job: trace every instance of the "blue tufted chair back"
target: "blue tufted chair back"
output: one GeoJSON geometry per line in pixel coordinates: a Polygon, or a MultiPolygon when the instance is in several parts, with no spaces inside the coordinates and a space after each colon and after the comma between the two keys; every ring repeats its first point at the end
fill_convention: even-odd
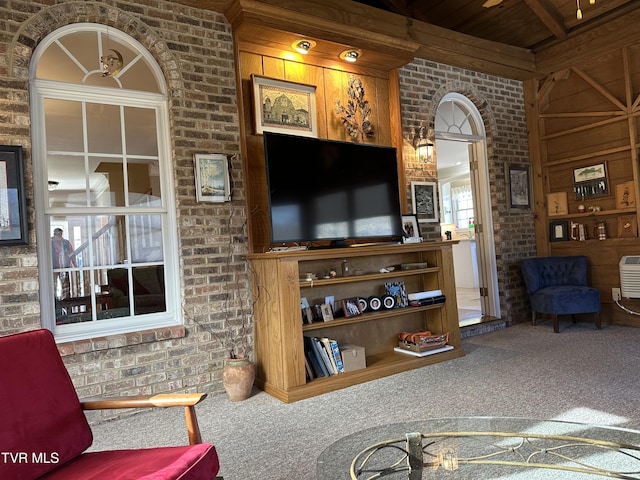
{"type": "Polygon", "coordinates": [[[523,276],[529,295],[543,288],[565,285],[580,286],[587,286],[587,256],[559,256],[557,257],[537,257],[522,260],[521,264],[523,276]]]}

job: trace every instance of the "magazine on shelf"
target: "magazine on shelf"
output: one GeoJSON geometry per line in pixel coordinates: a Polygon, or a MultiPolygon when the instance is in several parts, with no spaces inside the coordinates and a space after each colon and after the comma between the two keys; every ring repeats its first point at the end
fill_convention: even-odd
{"type": "Polygon", "coordinates": [[[419,357],[423,357],[435,354],[440,353],[454,349],[454,347],[450,345],[446,345],[439,348],[432,349],[421,352],[417,352],[401,348],[402,347],[394,347],[394,351],[405,354],[419,357]]]}

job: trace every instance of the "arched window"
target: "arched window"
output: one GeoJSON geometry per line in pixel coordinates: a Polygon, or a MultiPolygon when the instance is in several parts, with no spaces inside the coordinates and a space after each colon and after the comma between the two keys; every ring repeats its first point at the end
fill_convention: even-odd
{"type": "Polygon", "coordinates": [[[121,333],[176,324],[181,319],[178,290],[176,225],[170,152],[166,87],[160,68],[146,49],[131,37],[113,28],[94,24],[73,24],[57,30],[44,39],[34,53],[31,71],[34,182],[42,321],[62,341],[121,333]]]}

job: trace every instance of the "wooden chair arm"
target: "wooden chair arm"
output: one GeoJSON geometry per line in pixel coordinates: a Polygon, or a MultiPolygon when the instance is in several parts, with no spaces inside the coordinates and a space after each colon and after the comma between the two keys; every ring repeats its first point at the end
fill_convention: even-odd
{"type": "Polygon", "coordinates": [[[143,408],[185,406],[185,416],[188,432],[189,444],[195,444],[202,443],[201,435],[197,420],[195,409],[195,405],[199,403],[206,398],[207,393],[188,393],[184,394],[165,394],[117,397],[107,397],[103,398],[95,397],[79,400],[84,410],[118,409],[123,408],[143,408]]]}

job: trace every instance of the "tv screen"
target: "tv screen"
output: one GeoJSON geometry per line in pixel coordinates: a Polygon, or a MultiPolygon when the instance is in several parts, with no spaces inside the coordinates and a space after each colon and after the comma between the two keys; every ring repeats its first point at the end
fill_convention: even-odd
{"type": "Polygon", "coordinates": [[[271,234],[272,244],[289,243],[306,243],[312,246],[313,242],[375,239],[399,240],[402,236],[402,230],[397,167],[396,148],[287,135],[265,132],[264,141],[270,208],[271,234]]]}

